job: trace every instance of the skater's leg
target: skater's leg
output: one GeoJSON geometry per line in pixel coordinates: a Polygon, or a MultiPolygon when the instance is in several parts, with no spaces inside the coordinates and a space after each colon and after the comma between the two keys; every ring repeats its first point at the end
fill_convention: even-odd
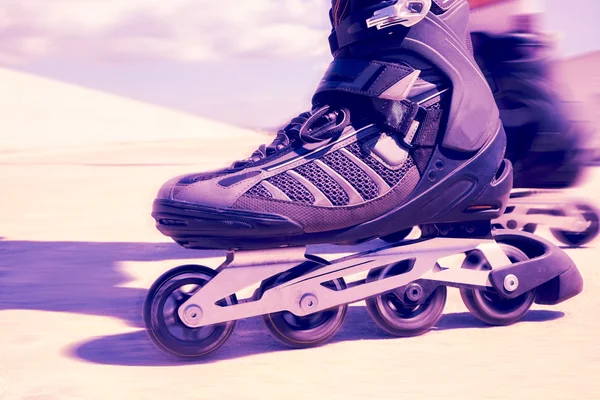
{"type": "Polygon", "coordinates": [[[474,50],[476,59],[489,81],[494,93],[508,137],[507,156],[515,166],[515,188],[540,187],[563,187],[573,185],[580,175],[582,168],[579,151],[587,133],[578,126],[573,125],[571,111],[567,110],[563,98],[566,90],[558,87],[554,77],[553,38],[542,32],[543,2],[539,0],[468,0],[472,9],[470,27],[473,37],[474,50]]]}
{"type": "Polygon", "coordinates": [[[568,91],[554,80],[553,39],[545,35],[542,28],[544,5],[542,0],[468,0],[472,11],[470,27],[473,37],[475,55],[494,92],[508,138],[507,155],[514,167],[514,188],[522,192],[510,202],[510,213],[495,222],[500,226],[533,232],[539,224],[548,225],[557,239],[567,245],[580,246],[594,239],[598,233],[597,214],[590,205],[579,205],[575,208],[571,207],[573,201],[558,190],[576,185],[584,170],[585,160],[591,153],[588,143],[591,131],[582,107],[567,109],[565,102],[568,91]],[[547,192],[529,191],[522,189],[551,189],[547,192]],[[543,209],[552,210],[552,214],[538,214],[543,209]],[[574,111],[581,115],[575,117],[574,111]]]}

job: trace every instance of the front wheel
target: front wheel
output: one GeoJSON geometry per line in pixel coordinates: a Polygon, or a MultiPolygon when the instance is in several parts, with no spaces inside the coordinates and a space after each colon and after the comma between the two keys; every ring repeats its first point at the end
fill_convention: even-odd
{"type": "MultiPolygon", "coordinates": [[[[493,289],[484,289],[484,290],[465,288],[460,288],[461,297],[468,310],[478,319],[487,324],[496,326],[509,325],[519,320],[528,312],[534,301],[536,296],[535,289],[528,292],[514,299],[506,299],[502,297],[493,289]]],[[[474,270],[482,270],[491,269],[486,260],[477,254],[471,254],[467,258],[463,267],[474,270]]],[[[501,243],[501,247],[512,263],[528,260],[528,256],[518,248],[507,244],[501,243]]]]}
{"type": "MultiPolygon", "coordinates": [[[[203,357],[215,351],[223,345],[233,332],[235,325],[235,320],[220,324],[195,328],[188,327],[180,318],[178,314],[179,307],[216,276],[216,272],[210,268],[194,265],[186,265],[174,269],[164,274],[153,284],[148,293],[144,305],[144,321],[147,333],[152,342],[161,350],[170,355],[188,359],[203,357]]],[[[234,294],[219,302],[219,305],[226,306],[237,304],[237,300],[234,294]]]]}

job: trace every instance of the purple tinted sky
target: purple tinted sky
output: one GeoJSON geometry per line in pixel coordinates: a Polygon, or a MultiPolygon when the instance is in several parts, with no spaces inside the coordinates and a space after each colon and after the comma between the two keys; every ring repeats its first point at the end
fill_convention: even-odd
{"type": "MultiPolygon", "coordinates": [[[[86,39],[74,40],[72,31],[68,41],[58,42],[66,51],[38,52],[35,57],[23,57],[15,63],[0,59],[0,65],[177,109],[247,127],[272,127],[283,123],[290,117],[304,110],[309,103],[310,97],[330,57],[322,48],[307,55],[310,44],[325,41],[328,28],[323,14],[327,0],[255,0],[241,3],[248,9],[224,10],[220,16],[214,2],[204,1],[205,6],[199,11],[196,36],[185,36],[187,48],[174,49],[154,40],[151,47],[145,42],[119,43],[120,35],[131,37],[141,32],[154,38],[177,40],[170,29],[190,15],[190,9],[183,9],[184,14],[172,17],[170,26],[155,16],[164,14],[137,13],[134,20],[128,20],[127,24],[112,26],[94,39],[142,48],[147,52],[136,57],[122,57],[122,49],[87,46],[86,39]],[[203,57],[212,52],[220,53],[220,49],[227,49],[227,55],[219,59],[203,57]],[[271,12],[284,2],[286,9],[280,14],[271,12]],[[104,56],[80,56],[85,51],[99,53],[104,56]],[[163,49],[174,57],[156,56],[163,49]],[[231,24],[221,23],[222,18],[231,18],[231,24]],[[252,18],[256,30],[246,22],[252,18]],[[199,56],[185,59],[190,52],[199,56]],[[286,25],[278,25],[280,16],[286,25]],[[203,34],[211,35],[209,41],[203,34]]],[[[600,49],[600,33],[597,18],[600,13],[600,3],[595,0],[568,2],[561,0],[547,0],[545,22],[547,29],[563,33],[558,53],[567,57],[600,49]]],[[[9,35],[22,35],[24,30],[36,31],[38,27],[34,23],[27,25],[21,24],[8,30],[9,35]]],[[[31,10],[23,11],[22,2],[12,2],[13,12],[20,12],[24,20],[32,20],[31,10]]],[[[106,21],[94,20],[88,23],[105,27],[106,21]]],[[[26,43],[36,49],[41,45],[34,40],[26,43]]],[[[131,0],[131,4],[149,2],[154,0],[131,0]]],[[[188,0],[173,0],[172,4],[191,2],[188,0]]],[[[0,9],[0,29],[2,26],[2,13],[0,9]]],[[[118,3],[112,0],[104,0],[108,3],[118,3]]],[[[86,0],[91,3],[98,0],[86,0]]]]}

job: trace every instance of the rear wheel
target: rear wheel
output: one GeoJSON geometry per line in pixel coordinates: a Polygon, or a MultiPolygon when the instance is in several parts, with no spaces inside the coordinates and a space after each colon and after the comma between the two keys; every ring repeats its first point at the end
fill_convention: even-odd
{"type": "MultiPolygon", "coordinates": [[[[487,289],[483,290],[466,288],[460,288],[461,297],[468,310],[476,317],[483,322],[490,325],[509,325],[519,320],[528,312],[534,301],[536,296],[535,289],[524,294],[514,299],[506,299],[502,297],[493,289],[487,289]]],[[[477,254],[473,253],[466,258],[463,268],[478,270],[487,270],[491,269],[489,265],[485,259],[477,254]]],[[[501,243],[500,245],[510,260],[514,263],[527,260],[527,255],[519,249],[513,246],[501,243]]]]}

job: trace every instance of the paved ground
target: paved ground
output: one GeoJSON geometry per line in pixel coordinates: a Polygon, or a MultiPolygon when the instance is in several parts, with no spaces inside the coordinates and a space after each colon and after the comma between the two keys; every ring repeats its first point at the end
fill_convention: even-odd
{"type": "MultiPolygon", "coordinates": [[[[101,146],[64,153],[54,152],[0,155],[0,185],[2,192],[0,215],[0,328],[0,399],[292,399],[587,399],[600,399],[600,252],[594,243],[584,249],[567,250],[581,268],[586,285],[584,294],[557,307],[535,307],[520,324],[503,328],[486,328],[467,313],[455,289],[451,289],[447,309],[436,330],[418,338],[396,339],[381,332],[371,321],[361,303],[351,307],[345,326],[330,344],[316,349],[293,351],[280,347],[256,319],[243,320],[227,345],[205,363],[180,364],[172,362],[154,349],[141,329],[141,304],[147,287],[162,271],[195,258],[214,266],[222,254],[183,250],[156,232],[149,211],[154,194],[164,180],[181,173],[220,166],[247,154],[257,144],[217,138],[211,141],[179,141],[101,146]]],[[[592,198],[600,191],[600,170],[593,170],[591,179],[581,191],[592,198]]],[[[330,248],[326,251],[345,252],[346,248],[330,248]]]]}

